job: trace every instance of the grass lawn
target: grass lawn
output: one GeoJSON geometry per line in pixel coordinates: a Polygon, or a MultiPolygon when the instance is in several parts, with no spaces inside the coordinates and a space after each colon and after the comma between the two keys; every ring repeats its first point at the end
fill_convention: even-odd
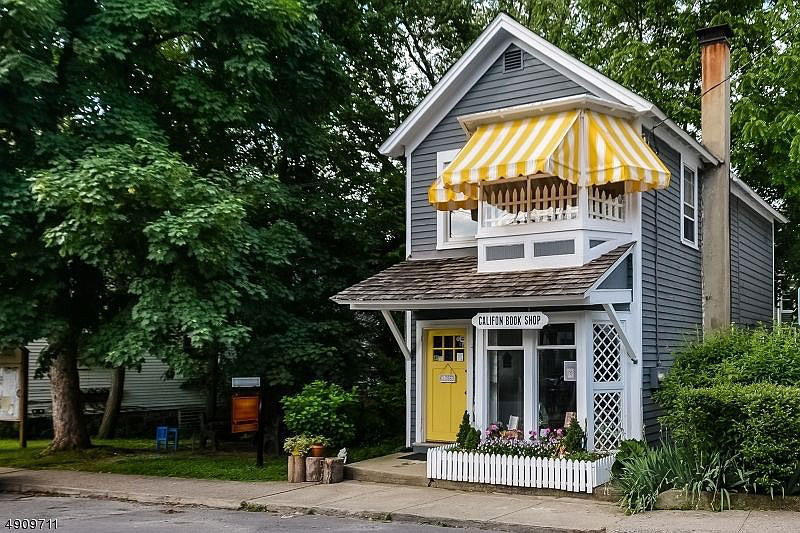
{"type": "MultiPolygon", "coordinates": [[[[29,440],[27,449],[20,449],[15,439],[0,439],[0,466],[36,469],[54,469],[113,473],[247,481],[270,481],[285,480],[287,475],[287,461],[285,456],[265,457],[264,468],[255,467],[255,451],[251,449],[242,449],[233,444],[222,443],[219,452],[207,450],[191,450],[188,445],[179,447],[177,451],[155,451],[153,439],[115,439],[111,440],[93,439],[93,448],[80,452],[62,452],[51,454],[42,454],[49,441],[45,440],[29,440]]],[[[401,443],[390,441],[379,445],[349,449],[348,463],[394,452],[400,448],[401,443]]]]}

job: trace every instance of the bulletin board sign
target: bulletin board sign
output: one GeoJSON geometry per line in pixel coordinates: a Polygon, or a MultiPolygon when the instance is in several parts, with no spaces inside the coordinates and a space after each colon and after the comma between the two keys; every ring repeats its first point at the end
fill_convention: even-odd
{"type": "Polygon", "coordinates": [[[0,421],[20,421],[20,406],[21,402],[20,385],[20,365],[13,366],[0,366],[0,421]]]}
{"type": "Polygon", "coordinates": [[[242,393],[235,393],[232,398],[232,415],[231,419],[232,423],[232,433],[246,433],[259,431],[259,416],[261,397],[259,392],[242,393]]]}

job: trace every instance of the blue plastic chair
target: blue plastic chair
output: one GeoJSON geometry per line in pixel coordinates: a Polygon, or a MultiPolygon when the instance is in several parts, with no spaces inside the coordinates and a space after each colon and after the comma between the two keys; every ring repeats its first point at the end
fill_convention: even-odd
{"type": "Polygon", "coordinates": [[[178,442],[179,438],[178,433],[178,427],[158,426],[156,429],[156,448],[160,449],[162,443],[167,450],[170,444],[170,437],[172,437],[173,450],[178,450],[178,442]]]}

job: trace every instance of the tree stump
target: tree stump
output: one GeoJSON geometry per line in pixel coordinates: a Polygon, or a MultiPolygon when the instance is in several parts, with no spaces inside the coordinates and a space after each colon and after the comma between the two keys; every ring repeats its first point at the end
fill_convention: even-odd
{"type": "Polygon", "coordinates": [[[302,456],[288,456],[288,481],[294,483],[305,482],[305,458],[302,456]]]}
{"type": "Polygon", "coordinates": [[[337,483],[343,481],[343,472],[344,460],[340,458],[326,458],[325,461],[322,479],[322,483],[326,484],[337,483]]]}
{"type": "Polygon", "coordinates": [[[321,482],[324,468],[325,457],[307,457],[305,460],[305,480],[311,482],[321,482]]]}

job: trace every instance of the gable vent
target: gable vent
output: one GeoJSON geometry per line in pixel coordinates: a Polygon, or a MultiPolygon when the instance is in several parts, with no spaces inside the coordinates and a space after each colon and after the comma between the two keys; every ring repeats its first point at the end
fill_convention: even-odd
{"type": "Polygon", "coordinates": [[[504,58],[504,72],[514,71],[522,69],[523,63],[522,50],[518,48],[508,48],[504,53],[503,60],[504,58]]]}

